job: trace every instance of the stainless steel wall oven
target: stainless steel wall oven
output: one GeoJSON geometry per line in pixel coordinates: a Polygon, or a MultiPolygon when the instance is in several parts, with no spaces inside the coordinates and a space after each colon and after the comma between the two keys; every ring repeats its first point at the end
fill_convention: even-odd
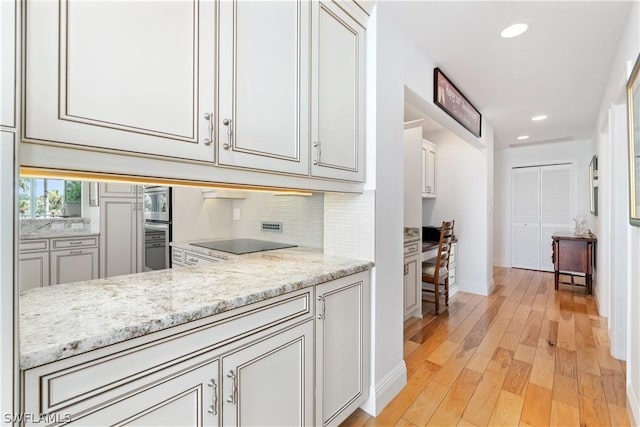
{"type": "Polygon", "coordinates": [[[155,186],[150,186],[144,188],[144,215],[145,219],[144,234],[145,245],[144,256],[144,271],[165,269],[171,267],[170,244],[172,236],[171,193],[171,187],[155,186]]]}

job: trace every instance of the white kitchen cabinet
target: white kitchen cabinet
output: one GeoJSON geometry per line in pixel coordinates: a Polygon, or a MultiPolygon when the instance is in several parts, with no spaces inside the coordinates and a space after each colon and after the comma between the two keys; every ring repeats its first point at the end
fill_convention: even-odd
{"type": "Polygon", "coordinates": [[[436,154],[437,152],[436,145],[423,139],[422,148],[422,198],[436,198],[436,154]]]}
{"type": "Polygon", "coordinates": [[[196,321],[23,371],[24,388],[23,411],[64,418],[66,413],[78,425],[196,425],[215,426],[224,420],[223,425],[313,425],[314,393],[313,289],[307,289],[267,300],[196,321]]]}
{"type": "Polygon", "coordinates": [[[99,197],[138,197],[143,195],[143,187],[139,185],[116,182],[101,182],[99,185],[99,197]]]}
{"type": "Polygon", "coordinates": [[[363,403],[368,396],[369,383],[368,379],[369,331],[369,287],[367,273],[360,273],[316,286],[316,389],[317,397],[315,426],[338,425],[363,403]]]}
{"type": "Polygon", "coordinates": [[[97,411],[91,413],[86,416],[73,417],[70,426],[109,425],[152,426],[193,426],[214,427],[219,425],[219,392],[218,359],[206,363],[184,369],[184,364],[167,369],[165,373],[165,379],[145,385],[134,394],[126,399],[118,400],[97,411]]]}
{"type": "Polygon", "coordinates": [[[141,197],[100,197],[100,271],[101,278],[141,272],[143,268],[143,257],[144,245],[143,234],[144,230],[143,223],[143,211],[141,197]]]}
{"type": "Polygon", "coordinates": [[[20,262],[19,269],[21,290],[32,288],[86,280],[97,279],[99,262],[98,236],[79,236],[70,238],[60,238],[25,240],[20,240],[20,262]]]}
{"type": "Polygon", "coordinates": [[[449,263],[448,273],[449,279],[449,285],[450,289],[456,285],[457,267],[457,250],[458,246],[457,242],[453,242],[451,248],[449,263]]]}
{"type": "Polygon", "coordinates": [[[83,237],[70,239],[68,238],[51,240],[50,264],[50,284],[53,285],[95,279],[99,278],[99,260],[98,237],[83,237]]]}
{"type": "Polygon", "coordinates": [[[309,320],[304,323],[272,335],[261,341],[256,342],[222,357],[223,425],[228,426],[306,426],[313,425],[314,401],[313,335],[313,321],[309,320]]]}
{"type": "Polygon", "coordinates": [[[19,275],[20,291],[38,287],[49,286],[50,282],[49,261],[49,251],[21,253],[19,255],[19,275]]]}
{"type": "Polygon", "coordinates": [[[172,267],[180,267],[195,266],[207,264],[213,264],[221,261],[219,259],[212,257],[199,253],[180,248],[171,247],[172,257],[172,267]]]}
{"type": "Polygon", "coordinates": [[[365,147],[366,142],[365,127],[365,37],[366,27],[334,2],[320,1],[312,5],[312,26],[315,30],[312,36],[312,56],[315,60],[312,67],[312,100],[311,104],[312,124],[312,161],[311,176],[357,181],[364,181],[365,147]]]}
{"type": "Polygon", "coordinates": [[[2,95],[0,98],[0,126],[11,128],[17,127],[16,118],[16,78],[17,54],[16,44],[18,13],[18,9],[16,1],[2,1],[0,4],[0,17],[1,21],[0,30],[0,62],[2,65],[0,68],[0,92],[2,95]]]}
{"type": "Polygon", "coordinates": [[[404,270],[403,274],[404,286],[404,316],[405,320],[410,317],[422,317],[421,311],[422,307],[421,294],[421,262],[420,258],[421,246],[421,242],[405,243],[404,250],[404,270]]]}
{"type": "Polygon", "coordinates": [[[311,59],[310,54],[310,2],[301,0],[281,2],[248,2],[235,0],[220,2],[220,85],[219,114],[217,118],[218,138],[218,164],[224,165],[305,175],[309,173],[309,71],[311,59]]]}
{"type": "Polygon", "coordinates": [[[209,161],[214,162],[213,150],[215,103],[216,1],[125,2],[63,0],[59,2],[31,1],[26,9],[25,84],[26,139],[61,142],[79,147],[105,148],[127,153],[209,161]]]}

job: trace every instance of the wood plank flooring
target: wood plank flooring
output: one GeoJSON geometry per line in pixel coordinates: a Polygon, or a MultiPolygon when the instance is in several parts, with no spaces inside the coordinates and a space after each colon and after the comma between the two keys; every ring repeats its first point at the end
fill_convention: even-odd
{"type": "Polygon", "coordinates": [[[495,290],[491,296],[485,297],[460,292],[451,299],[449,307],[438,316],[433,315],[433,305],[428,306],[422,319],[411,319],[405,322],[404,354],[408,373],[408,384],[378,417],[372,417],[358,409],[342,426],[487,426],[629,426],[626,402],[624,363],[610,356],[606,320],[598,316],[594,298],[585,296],[584,288],[564,287],[557,293],[553,290],[553,274],[526,270],[497,268],[494,272],[495,290]]]}

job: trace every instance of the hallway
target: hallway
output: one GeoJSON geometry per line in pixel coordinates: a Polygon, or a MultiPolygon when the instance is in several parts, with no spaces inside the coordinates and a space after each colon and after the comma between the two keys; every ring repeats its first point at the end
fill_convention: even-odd
{"type": "Polygon", "coordinates": [[[626,406],[625,375],[626,364],[610,356],[606,319],[598,316],[594,299],[585,295],[584,288],[563,287],[559,293],[553,291],[553,274],[519,269],[495,268],[494,272],[495,290],[491,296],[485,297],[460,292],[453,297],[448,310],[437,317],[427,313],[422,319],[411,319],[405,322],[404,356],[407,365],[408,383],[399,395],[375,419],[359,409],[342,426],[400,425],[477,426],[551,425],[558,426],[629,426],[626,406]]]}

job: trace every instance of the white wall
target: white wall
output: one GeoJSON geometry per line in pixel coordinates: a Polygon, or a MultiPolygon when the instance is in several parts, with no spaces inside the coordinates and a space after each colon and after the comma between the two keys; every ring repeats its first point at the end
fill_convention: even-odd
{"type": "Polygon", "coordinates": [[[173,205],[172,222],[173,241],[180,242],[207,239],[227,238],[233,236],[232,214],[232,199],[203,199],[201,189],[189,187],[173,187],[172,200],[173,205]]]}
{"type": "MultiPolygon", "coordinates": [[[[612,207],[607,225],[601,219],[598,225],[598,231],[609,230],[615,237],[608,242],[613,255],[626,256],[626,284],[624,272],[613,269],[622,267],[613,261],[609,269],[613,274],[602,281],[603,290],[611,296],[609,308],[612,314],[609,333],[612,339],[612,351],[616,349],[621,334],[626,330],[627,391],[628,407],[632,425],[640,424],[640,312],[637,308],[640,303],[640,228],[630,226],[627,219],[629,214],[623,216],[623,212],[628,212],[628,196],[622,192],[628,172],[628,164],[625,160],[626,130],[619,105],[624,105],[625,82],[631,67],[640,53],[640,3],[634,0],[614,61],[611,65],[611,72],[607,89],[604,95],[594,135],[600,135],[604,123],[606,137],[598,138],[598,145],[593,150],[598,153],[606,153],[606,161],[600,163],[599,167],[610,181],[609,185],[603,185],[600,189],[603,200],[608,200],[612,207]],[[623,311],[627,316],[620,316],[623,311]]],[[[601,233],[599,239],[610,239],[606,233],[601,233]]]]}
{"type": "Polygon", "coordinates": [[[436,170],[436,199],[423,199],[423,225],[440,226],[444,220],[455,219],[454,232],[458,240],[457,287],[462,291],[486,295],[490,292],[491,284],[487,285],[486,277],[477,275],[477,271],[486,271],[486,257],[478,256],[478,253],[487,254],[490,231],[482,221],[487,221],[488,217],[480,213],[487,205],[487,182],[477,178],[487,176],[488,172],[487,156],[488,150],[481,150],[472,146],[447,130],[429,133],[427,139],[437,145],[436,170]]]}
{"type": "MultiPolygon", "coordinates": [[[[367,188],[375,184],[375,262],[372,295],[372,326],[374,333],[372,340],[372,383],[371,396],[364,408],[371,413],[378,414],[406,383],[406,368],[402,357],[403,323],[403,310],[402,297],[403,291],[402,258],[404,209],[403,204],[404,156],[402,151],[405,86],[417,94],[427,104],[422,110],[466,141],[488,152],[483,161],[487,166],[486,175],[474,178],[479,182],[481,202],[478,207],[477,221],[481,228],[486,230],[490,207],[488,185],[492,171],[488,170],[493,148],[493,137],[490,124],[483,123],[484,137],[478,140],[429,101],[432,97],[432,71],[436,63],[417,47],[393,18],[395,8],[403,6],[393,2],[377,2],[373,19],[369,21],[368,34],[369,46],[375,42],[376,79],[374,100],[369,90],[368,106],[375,102],[375,178],[368,174],[367,188]],[[375,33],[375,40],[370,38],[375,33]]],[[[477,242],[477,249],[473,256],[483,259],[482,266],[476,273],[487,289],[491,286],[491,261],[487,249],[491,235],[487,235],[483,241],[477,242]]],[[[368,139],[368,151],[373,142],[368,139]]],[[[473,92],[470,87],[466,92],[473,92]]]]}
{"type": "Polygon", "coordinates": [[[422,132],[421,121],[410,124],[404,131],[404,145],[403,143],[404,154],[404,227],[422,227],[422,161],[422,132]]]}
{"type": "Polygon", "coordinates": [[[258,193],[246,192],[246,199],[233,200],[233,208],[240,210],[240,220],[232,220],[232,235],[237,238],[251,238],[318,248],[323,248],[323,213],[324,195],[316,192],[311,196],[275,196],[270,193],[258,193]],[[267,232],[261,231],[261,221],[273,221],[282,222],[282,232],[267,232]]]}
{"type": "MultiPolygon", "coordinates": [[[[589,164],[592,157],[590,140],[580,140],[505,149],[495,151],[494,186],[495,201],[494,218],[494,264],[498,266],[511,267],[511,171],[513,167],[532,166],[562,163],[573,163],[573,188],[575,189],[574,212],[573,216],[580,213],[589,219],[589,164]]],[[[593,221],[588,225],[593,229],[593,221]]]]}

